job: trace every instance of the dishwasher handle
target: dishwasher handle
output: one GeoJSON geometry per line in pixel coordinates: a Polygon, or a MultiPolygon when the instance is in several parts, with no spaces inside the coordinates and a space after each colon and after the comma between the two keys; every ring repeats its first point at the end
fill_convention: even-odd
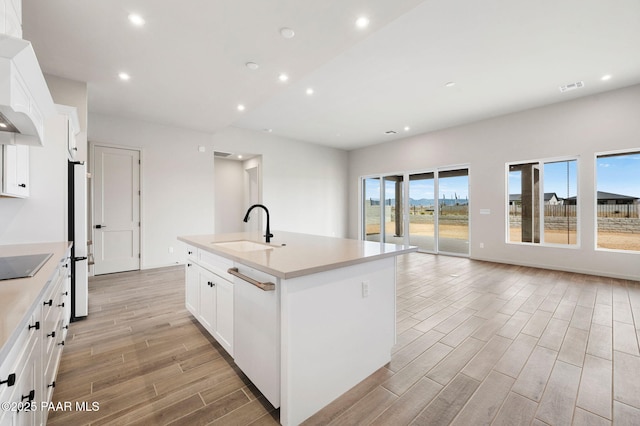
{"type": "Polygon", "coordinates": [[[238,268],[234,267],[227,270],[228,273],[237,277],[259,288],[264,291],[275,291],[275,284],[268,282],[261,282],[251,278],[239,272],[238,268]]]}

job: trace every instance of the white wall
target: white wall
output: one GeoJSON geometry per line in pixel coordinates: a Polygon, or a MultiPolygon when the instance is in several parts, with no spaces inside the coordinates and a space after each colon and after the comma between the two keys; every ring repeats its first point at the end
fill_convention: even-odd
{"type": "Polygon", "coordinates": [[[263,133],[234,128],[228,128],[214,135],[178,128],[90,113],[89,141],[96,144],[110,144],[142,148],[142,268],[149,268],[184,262],[185,256],[181,245],[175,238],[180,235],[213,233],[215,229],[215,215],[221,207],[215,208],[215,192],[216,188],[213,151],[254,153],[262,156],[262,201],[270,209],[272,229],[326,235],[346,236],[347,188],[347,152],[290,140],[263,133]],[[205,154],[198,151],[198,146],[205,146],[205,154]],[[168,252],[169,246],[175,248],[173,255],[168,252]]]}
{"type": "Polygon", "coordinates": [[[269,208],[272,231],[280,230],[330,236],[345,237],[347,232],[347,152],[340,150],[278,137],[272,134],[231,127],[213,135],[213,143],[217,150],[229,152],[248,152],[262,155],[262,202],[269,208]]]}
{"type": "Polygon", "coordinates": [[[441,166],[470,163],[470,245],[472,258],[640,280],[640,255],[631,253],[620,253],[595,250],[595,189],[595,152],[640,148],[640,85],[513,114],[352,151],[349,156],[349,237],[358,238],[359,208],[359,177],[370,174],[425,170],[441,166]],[[579,155],[579,188],[581,201],[580,228],[581,244],[580,249],[568,249],[510,244],[505,243],[505,162],[548,158],[579,155]],[[479,215],[479,209],[491,209],[491,215],[479,215]],[[484,249],[478,248],[482,241],[484,249]]]}
{"type": "Polygon", "coordinates": [[[66,117],[57,114],[46,121],[44,147],[30,146],[30,175],[29,179],[30,197],[23,199],[0,197],[0,244],[13,244],[43,242],[58,242],[67,240],[67,166],[66,117]]]}
{"type": "Polygon", "coordinates": [[[242,232],[244,228],[242,220],[244,213],[244,173],[244,162],[227,159],[215,158],[214,162],[215,176],[215,189],[214,193],[215,201],[215,233],[223,233],[242,232]]]}

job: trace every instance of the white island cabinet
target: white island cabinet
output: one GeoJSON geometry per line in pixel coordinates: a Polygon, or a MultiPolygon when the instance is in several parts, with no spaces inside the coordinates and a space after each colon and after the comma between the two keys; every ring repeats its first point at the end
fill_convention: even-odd
{"type": "MultiPolygon", "coordinates": [[[[233,336],[231,353],[237,365],[275,407],[280,407],[280,422],[284,425],[297,425],[390,361],[392,347],[395,342],[395,302],[396,256],[417,250],[413,247],[274,231],[275,236],[267,245],[259,234],[244,233],[179,237],[197,257],[209,257],[209,272],[233,278],[233,308],[221,303],[218,292],[216,311],[233,309],[233,336]]],[[[187,266],[187,307],[200,301],[200,313],[204,299],[195,297],[196,286],[187,266]]]]}

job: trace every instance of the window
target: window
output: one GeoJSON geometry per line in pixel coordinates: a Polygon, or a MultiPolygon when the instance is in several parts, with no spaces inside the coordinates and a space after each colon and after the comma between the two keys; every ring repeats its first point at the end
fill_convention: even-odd
{"type": "Polygon", "coordinates": [[[607,249],[633,251],[640,251],[640,150],[631,152],[596,155],[596,204],[597,224],[596,247],[600,249],[607,249]]]}
{"type": "Polygon", "coordinates": [[[577,218],[578,203],[577,190],[577,159],[564,160],[540,161],[508,164],[508,224],[507,241],[514,243],[553,244],[578,245],[577,218]]]}
{"type": "Polygon", "coordinates": [[[409,244],[418,246],[421,251],[461,255],[465,256],[469,254],[469,169],[465,168],[443,168],[411,174],[407,173],[362,178],[362,235],[365,240],[399,244],[409,244]]]}

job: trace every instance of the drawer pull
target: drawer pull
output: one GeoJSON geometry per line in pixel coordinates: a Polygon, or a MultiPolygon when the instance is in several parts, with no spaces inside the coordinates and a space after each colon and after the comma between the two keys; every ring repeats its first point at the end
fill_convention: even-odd
{"type": "Polygon", "coordinates": [[[64,307],[65,306],[64,301],[63,303],[56,305],[59,307],[64,307]]]}
{"type": "Polygon", "coordinates": [[[34,330],[39,330],[40,328],[40,323],[39,321],[35,321],[37,322],[33,325],[28,325],[28,330],[30,330],[34,328],[36,329],[34,330]]]}
{"type": "Polygon", "coordinates": [[[43,305],[45,306],[49,305],[47,306],[52,306],[53,300],[51,299],[48,300],[50,301],[43,302],[43,305]]]}
{"type": "Polygon", "coordinates": [[[14,386],[16,381],[16,375],[15,373],[11,373],[7,378],[7,380],[0,380],[0,385],[5,384],[7,384],[8,387],[14,386]]]}
{"type": "Polygon", "coordinates": [[[56,331],[52,331],[52,333],[48,334],[47,333],[47,337],[50,337],[55,338],[56,333],[54,332],[56,331]]]}
{"type": "Polygon", "coordinates": [[[29,394],[22,396],[22,398],[21,400],[23,401],[27,399],[30,402],[34,400],[35,396],[35,390],[31,390],[29,393],[29,394]]]}
{"type": "Polygon", "coordinates": [[[62,341],[56,345],[60,346],[64,346],[65,345],[65,341],[62,341]]]}
{"type": "Polygon", "coordinates": [[[275,284],[268,282],[261,282],[251,278],[239,272],[238,268],[234,267],[227,270],[228,273],[237,277],[259,288],[264,291],[275,291],[275,284]]]}
{"type": "Polygon", "coordinates": [[[56,383],[54,380],[52,383],[47,385],[47,388],[55,388],[56,383]]]}
{"type": "Polygon", "coordinates": [[[208,286],[213,288],[215,285],[216,284],[210,281],[208,282],[207,283],[208,286]]]}

